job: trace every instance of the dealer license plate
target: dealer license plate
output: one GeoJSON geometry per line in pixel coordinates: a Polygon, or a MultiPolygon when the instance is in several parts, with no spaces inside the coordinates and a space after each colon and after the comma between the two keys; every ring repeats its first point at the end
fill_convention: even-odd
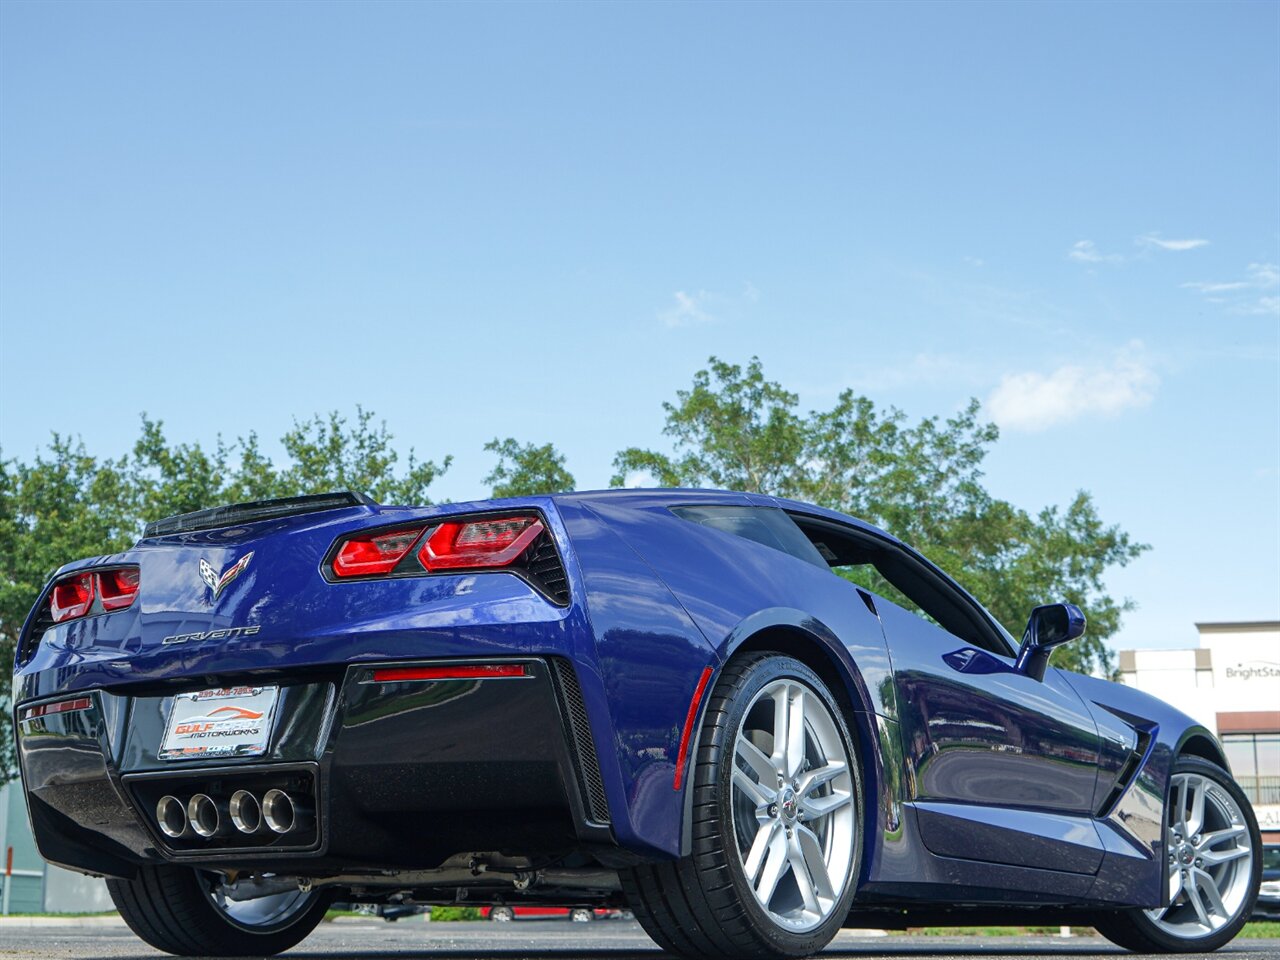
{"type": "Polygon", "coordinates": [[[263,754],[267,749],[279,690],[277,686],[248,687],[243,686],[177,694],[170,710],[158,758],[167,760],[209,757],[249,757],[263,754]]]}

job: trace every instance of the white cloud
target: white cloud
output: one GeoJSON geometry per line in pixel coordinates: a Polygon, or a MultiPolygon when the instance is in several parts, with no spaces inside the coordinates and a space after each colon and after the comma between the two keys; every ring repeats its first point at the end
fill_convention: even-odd
{"type": "Polygon", "coordinates": [[[1194,249],[1208,245],[1210,241],[1198,238],[1190,239],[1164,239],[1156,233],[1151,233],[1137,238],[1135,242],[1144,246],[1153,246],[1168,251],[1180,252],[1194,249]]]}
{"type": "Polygon", "coordinates": [[[1090,240],[1082,240],[1076,242],[1067,253],[1068,258],[1077,262],[1090,263],[1117,262],[1122,259],[1118,254],[1104,254],[1097,250],[1095,243],[1090,240]]]}
{"type": "Polygon", "coordinates": [[[1213,294],[1237,291],[1249,288],[1251,284],[1246,281],[1222,282],[1197,282],[1182,283],[1183,288],[1193,289],[1204,294],[1213,294]]]}
{"type": "Polygon", "coordinates": [[[1146,406],[1151,402],[1159,383],[1159,378],[1149,362],[1144,359],[1142,343],[1135,341],[1115,356],[1108,366],[1063,365],[1047,374],[1033,371],[1006,375],[987,400],[986,408],[1000,427],[1013,430],[1037,431],[1089,415],[1114,416],[1128,409],[1146,406]]]}
{"type": "Polygon", "coordinates": [[[658,314],[658,318],[668,327],[676,327],[714,322],[715,318],[705,308],[711,296],[705,291],[698,291],[692,294],[677,290],[674,294],[674,305],[658,314]]]}
{"type": "Polygon", "coordinates": [[[1240,308],[1241,312],[1253,314],[1266,315],[1280,315],[1280,296],[1263,296],[1253,303],[1240,308]]]}
{"type": "Polygon", "coordinates": [[[1246,278],[1242,280],[1226,281],[1198,281],[1182,283],[1183,288],[1194,290],[1205,296],[1210,302],[1228,304],[1233,312],[1253,314],[1272,314],[1280,311],[1280,297],[1265,295],[1254,297],[1255,292],[1269,291],[1280,285],[1280,266],[1268,263],[1250,263],[1246,269],[1246,278]],[[1248,293],[1248,297],[1223,298],[1221,294],[1236,294],[1240,295],[1248,293]]]}
{"type": "Polygon", "coordinates": [[[1280,268],[1273,264],[1251,263],[1248,268],[1251,281],[1259,288],[1268,288],[1280,285],[1280,268]]]}

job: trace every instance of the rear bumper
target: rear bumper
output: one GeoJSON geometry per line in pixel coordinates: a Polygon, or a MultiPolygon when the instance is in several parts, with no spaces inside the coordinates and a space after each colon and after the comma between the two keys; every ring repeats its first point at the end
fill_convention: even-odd
{"type": "Polygon", "coordinates": [[[568,660],[520,657],[501,662],[525,664],[525,676],[481,679],[375,682],[373,664],[340,668],[336,675],[283,684],[271,739],[265,755],[249,760],[158,760],[158,748],[174,691],[150,696],[125,696],[102,689],[76,695],[89,701],[84,708],[22,720],[32,703],[19,706],[19,760],[37,844],[47,860],[81,871],[127,877],[142,863],[182,862],[194,865],[252,865],[255,870],[314,876],[356,870],[429,869],[464,851],[495,851],[517,856],[561,855],[576,850],[593,850],[606,857],[617,849],[575,672],[568,660]],[[293,832],[244,834],[231,828],[211,838],[165,836],[156,821],[157,799],[168,794],[184,801],[201,792],[222,803],[240,788],[260,797],[272,788],[288,790],[306,813],[293,832]]]}

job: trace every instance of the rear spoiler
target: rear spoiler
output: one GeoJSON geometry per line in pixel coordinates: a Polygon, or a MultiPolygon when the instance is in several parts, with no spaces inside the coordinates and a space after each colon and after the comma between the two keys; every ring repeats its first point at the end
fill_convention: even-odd
{"type": "Polygon", "coordinates": [[[272,499],[229,505],[176,515],[146,524],[144,531],[145,538],[204,530],[296,515],[366,505],[377,505],[366,495],[350,491],[337,492],[272,499]]]}

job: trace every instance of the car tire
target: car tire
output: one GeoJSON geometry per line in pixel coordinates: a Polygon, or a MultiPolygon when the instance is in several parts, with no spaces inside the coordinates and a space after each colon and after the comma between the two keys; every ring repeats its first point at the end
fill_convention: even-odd
{"type": "Polygon", "coordinates": [[[493,906],[489,912],[488,919],[493,922],[512,922],[515,918],[514,912],[511,907],[504,906],[493,906]]]}
{"type": "Polygon", "coordinates": [[[570,911],[570,920],[573,922],[586,923],[594,920],[594,914],[590,909],[576,908],[570,911]]]}
{"type": "Polygon", "coordinates": [[[803,663],[778,653],[751,653],[726,665],[708,700],[690,776],[693,793],[691,854],[675,862],[639,866],[621,873],[623,888],[635,916],[659,947],[690,958],[750,960],[803,957],[820,951],[841,927],[853,899],[862,856],[863,793],[856,747],[838,702],[821,679],[803,663]],[[773,737],[780,721],[802,732],[796,737],[773,737]]]}
{"type": "Polygon", "coordinates": [[[1195,756],[1182,756],[1173,765],[1169,800],[1167,804],[1165,850],[1169,857],[1169,883],[1178,887],[1169,906],[1153,910],[1138,908],[1100,915],[1094,924],[1101,934],[1117,945],[1140,953],[1209,953],[1232,940],[1250,918],[1262,878],[1262,841],[1250,801],[1225,769],[1195,756]],[[1215,897],[1224,908],[1220,923],[1215,924],[1218,911],[1204,885],[1213,883],[1215,897]],[[1194,814],[1196,784],[1203,793],[1198,820],[1186,819],[1194,814]],[[1207,851],[1207,856],[1230,857],[1204,869],[1200,854],[1207,851]],[[1210,836],[1228,831],[1235,835],[1209,842],[1210,836]],[[1188,784],[1185,801],[1179,801],[1179,784],[1188,784]],[[1185,877],[1192,877],[1192,888],[1187,888],[1185,877]],[[1178,832],[1188,826],[1189,838],[1178,832]],[[1221,822],[1210,824],[1211,816],[1221,822]],[[1227,841],[1234,846],[1223,849],[1227,841]],[[1196,890],[1193,902],[1190,889],[1196,890]]]}
{"type": "Polygon", "coordinates": [[[303,894],[284,900],[277,917],[264,916],[262,923],[243,922],[233,918],[232,912],[219,906],[214,895],[216,876],[185,867],[166,865],[140,868],[133,880],[107,879],[107,888],[121,916],[134,933],[156,949],[179,956],[271,956],[291,948],[308,936],[323,919],[330,898],[320,893],[303,894]]]}

